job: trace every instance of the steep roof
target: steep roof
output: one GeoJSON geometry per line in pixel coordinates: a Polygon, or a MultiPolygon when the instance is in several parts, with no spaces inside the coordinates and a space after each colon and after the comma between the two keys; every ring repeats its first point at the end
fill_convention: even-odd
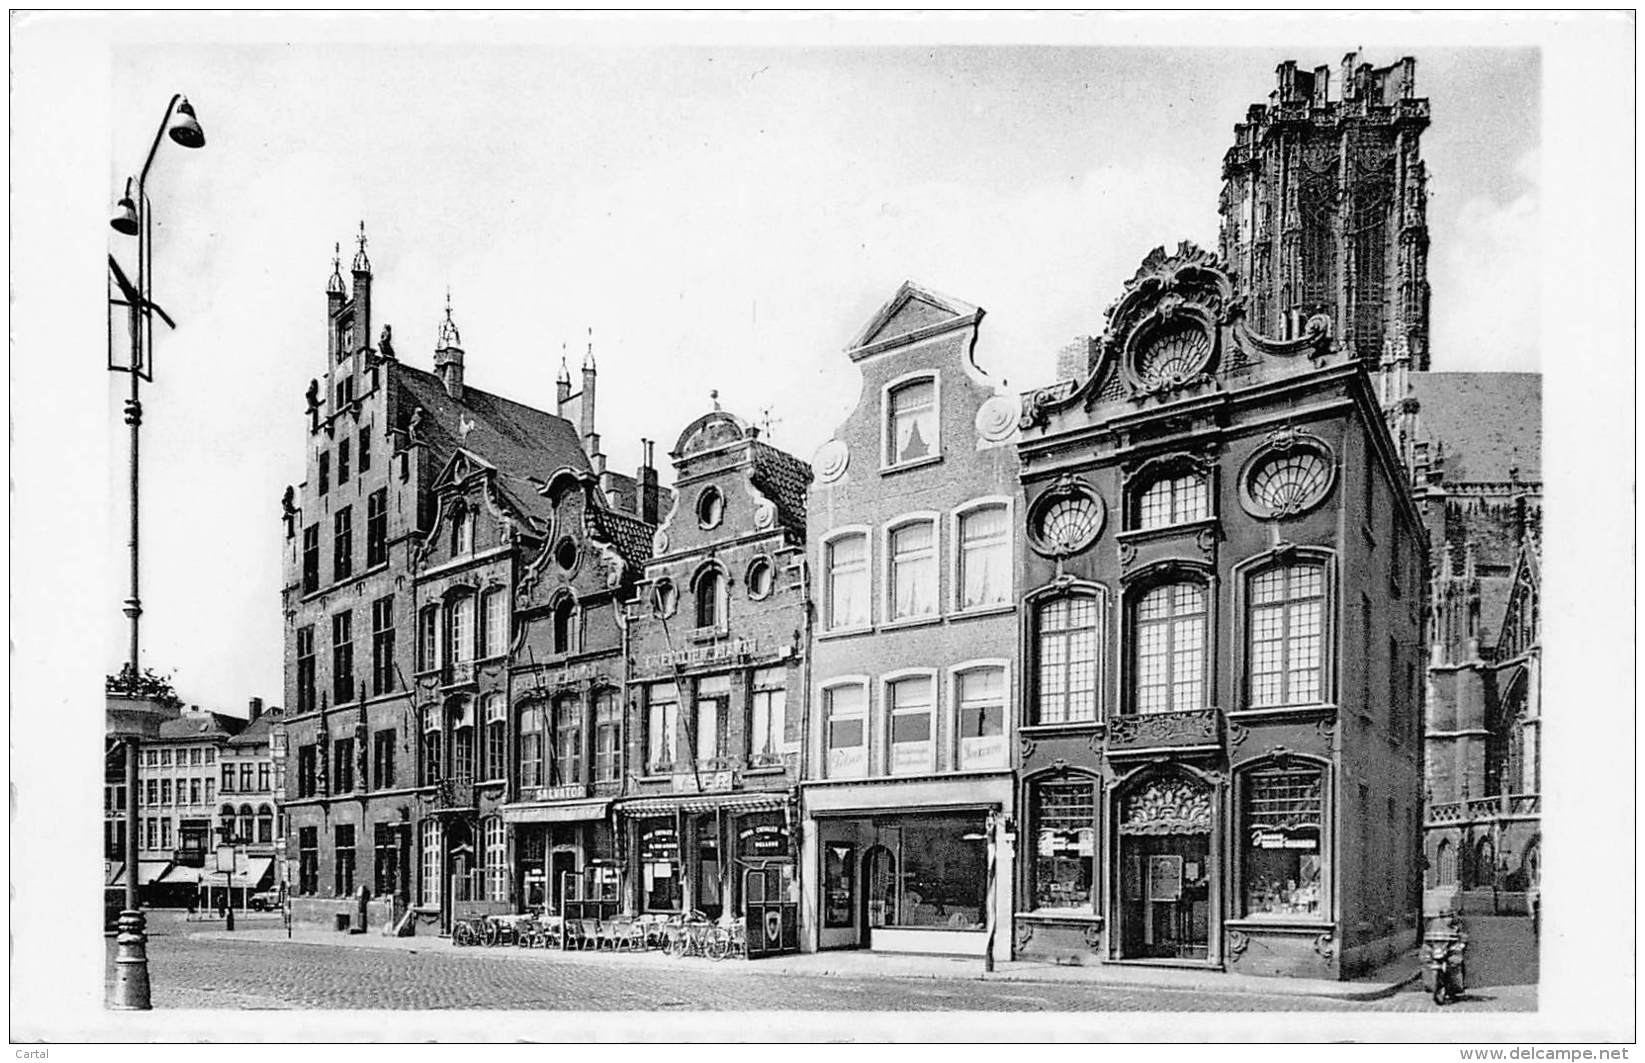
{"type": "Polygon", "coordinates": [[[803,540],[806,532],[806,498],[808,487],[814,477],[809,464],[772,446],[756,441],[752,446],[755,486],[777,506],[779,524],[803,540]]]}
{"type": "Polygon", "coordinates": [[[226,740],[239,733],[248,725],[245,719],[216,713],[186,713],[178,718],[163,721],[160,726],[159,739],[167,741],[206,740],[226,740]]]}
{"type": "Polygon", "coordinates": [[[250,723],[236,735],[228,741],[229,745],[238,747],[264,745],[269,744],[270,721],[266,713],[250,723]]]}
{"type": "Polygon", "coordinates": [[[652,538],[656,527],[635,517],[603,506],[592,507],[589,511],[598,537],[612,544],[632,570],[636,571],[652,556],[652,538]]]}
{"type": "Polygon", "coordinates": [[[394,375],[405,392],[398,429],[407,430],[415,407],[425,411],[418,423],[417,437],[428,444],[435,467],[443,467],[460,448],[482,458],[498,470],[496,480],[508,502],[526,516],[546,521],[553,513],[549,501],[538,494],[529,474],[542,480],[562,466],[585,472],[591,468],[574,425],[562,418],[464,384],[461,401],[451,398],[438,375],[397,362],[394,375]],[[465,423],[472,426],[465,436],[461,428],[465,423]]]}
{"type": "Polygon", "coordinates": [[[1507,481],[1516,466],[1521,481],[1541,481],[1541,376],[1537,373],[1476,372],[1427,372],[1409,374],[1411,394],[1420,404],[1418,416],[1423,438],[1443,445],[1445,481],[1507,481]]]}

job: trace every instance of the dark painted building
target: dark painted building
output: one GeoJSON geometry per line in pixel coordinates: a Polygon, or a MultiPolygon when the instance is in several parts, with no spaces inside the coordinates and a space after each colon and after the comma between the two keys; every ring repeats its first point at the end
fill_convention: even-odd
{"type": "Polygon", "coordinates": [[[1016,955],[1102,963],[1157,962],[1202,965],[1246,973],[1340,978],[1380,962],[1413,943],[1419,907],[1423,530],[1366,368],[1333,338],[1330,318],[1316,315],[1289,340],[1263,337],[1245,320],[1235,286],[1215,257],[1187,244],[1150,254],[1110,311],[1084,383],[1043,389],[1028,400],[1020,446],[1025,497],[1022,558],[1021,819],[1014,939],[1016,955]]]}

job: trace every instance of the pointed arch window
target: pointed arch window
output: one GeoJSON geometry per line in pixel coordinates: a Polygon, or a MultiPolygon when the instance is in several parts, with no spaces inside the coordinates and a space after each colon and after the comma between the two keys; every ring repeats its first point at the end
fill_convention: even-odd
{"type": "Polygon", "coordinates": [[[1180,712],[1203,708],[1206,702],[1208,590],[1202,582],[1185,580],[1157,585],[1142,595],[1133,607],[1134,681],[1131,710],[1138,713],[1180,712]]]}

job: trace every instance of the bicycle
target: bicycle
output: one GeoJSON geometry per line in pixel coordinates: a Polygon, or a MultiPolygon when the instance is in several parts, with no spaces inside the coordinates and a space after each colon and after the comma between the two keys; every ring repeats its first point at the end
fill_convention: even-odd
{"type": "Polygon", "coordinates": [[[485,944],[494,944],[496,939],[496,929],[485,916],[471,916],[455,921],[452,930],[452,941],[454,946],[467,947],[485,944]]]}
{"type": "Polygon", "coordinates": [[[709,959],[717,961],[730,957],[747,959],[746,929],[743,923],[739,921],[729,924],[723,924],[715,926],[707,946],[709,959]]]}

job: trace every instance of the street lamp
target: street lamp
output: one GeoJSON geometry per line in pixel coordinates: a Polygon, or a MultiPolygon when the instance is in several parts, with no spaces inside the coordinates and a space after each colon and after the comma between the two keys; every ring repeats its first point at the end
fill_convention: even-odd
{"type": "MultiPolygon", "coordinates": [[[[110,302],[128,307],[129,359],[123,366],[114,360],[111,343],[109,370],[130,375],[130,394],[124,405],[125,421],[130,427],[129,491],[130,495],[129,553],[130,557],[130,592],[122,606],[130,624],[128,656],[122,675],[128,689],[136,694],[140,675],[139,626],[141,607],[139,592],[139,431],[141,420],[139,382],[153,379],[152,349],[152,320],[155,312],[172,328],[175,323],[150,299],[151,269],[151,210],[146,194],[146,180],[162,140],[168,133],[172,141],[186,148],[201,148],[206,141],[192,105],[180,93],[170,99],[136,183],[135,200],[130,179],[110,221],[116,233],[137,238],[137,271],[135,284],[128,280],[111,253],[108,264],[123,297],[110,302]]],[[[146,725],[109,719],[108,730],[112,737],[123,738],[126,750],[125,776],[128,795],[126,814],[126,896],[116,941],[116,975],[111,1007],[126,1010],[147,1010],[151,1007],[144,918],[139,907],[137,786],[139,745],[145,731],[152,733],[152,720],[146,725]]]]}

